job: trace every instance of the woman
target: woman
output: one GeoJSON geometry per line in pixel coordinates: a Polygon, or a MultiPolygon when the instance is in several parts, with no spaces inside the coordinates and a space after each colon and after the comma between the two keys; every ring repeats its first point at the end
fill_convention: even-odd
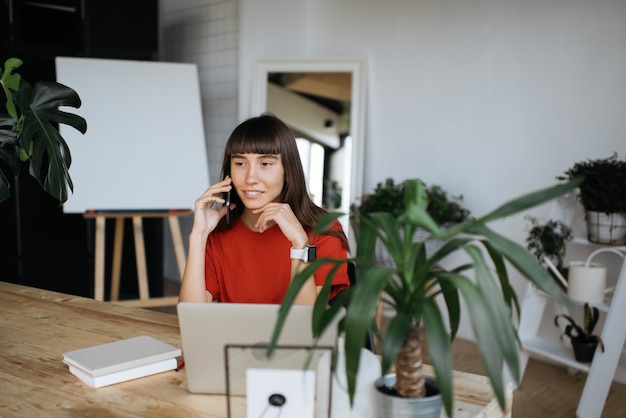
{"type": "MultiPolygon", "coordinates": [[[[189,237],[188,257],[178,300],[196,302],[281,303],[289,285],[294,276],[305,267],[313,254],[310,248],[315,246],[317,258],[347,259],[348,243],[341,226],[338,222],[326,233],[310,238],[311,230],[325,210],[315,205],[308,195],[302,166],[293,134],[281,120],[269,113],[245,121],[235,128],[226,144],[222,168],[223,180],[209,187],[195,203],[193,227],[189,237]],[[226,196],[230,191],[230,208],[226,207],[226,196]]],[[[317,270],[301,289],[296,300],[298,304],[313,304],[332,266],[328,264],[317,270]]],[[[347,268],[342,266],[333,279],[331,298],[343,289],[349,287],[347,268]]]]}

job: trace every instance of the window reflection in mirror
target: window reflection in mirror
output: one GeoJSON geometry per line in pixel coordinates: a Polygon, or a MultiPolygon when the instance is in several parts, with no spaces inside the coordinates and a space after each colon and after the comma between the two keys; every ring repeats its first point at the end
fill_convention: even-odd
{"type": "Polygon", "coordinates": [[[281,118],[292,130],[297,140],[310,194],[315,203],[330,210],[340,210],[350,204],[343,199],[349,199],[349,194],[343,193],[345,188],[349,188],[351,175],[352,141],[350,135],[350,125],[352,86],[352,74],[348,72],[268,72],[267,80],[266,110],[281,118]]]}

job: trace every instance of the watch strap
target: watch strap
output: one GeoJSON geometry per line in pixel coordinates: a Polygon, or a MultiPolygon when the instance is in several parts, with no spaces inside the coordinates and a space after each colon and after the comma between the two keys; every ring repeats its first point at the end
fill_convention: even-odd
{"type": "Polygon", "coordinates": [[[307,245],[302,249],[298,249],[290,248],[290,259],[296,259],[302,260],[305,262],[311,262],[316,260],[316,245],[307,245]]]}

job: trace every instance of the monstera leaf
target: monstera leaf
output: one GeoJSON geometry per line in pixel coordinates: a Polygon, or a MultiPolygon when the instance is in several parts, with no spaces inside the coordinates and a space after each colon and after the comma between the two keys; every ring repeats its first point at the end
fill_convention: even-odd
{"type": "MultiPolygon", "coordinates": [[[[55,125],[62,123],[73,127],[84,134],[87,128],[86,120],[80,116],[59,110],[60,106],[79,108],[81,104],[80,96],[72,89],[57,82],[41,81],[32,86],[12,73],[22,62],[7,60],[2,78],[4,92],[7,97],[7,111],[9,115],[0,115],[0,158],[7,162],[10,170],[17,174],[20,161],[29,163],[29,172],[46,191],[62,203],[68,199],[68,188],[73,191],[73,185],[69,172],[71,161],[71,154],[68,146],[55,125]],[[16,81],[19,86],[15,91],[16,81]]],[[[0,201],[9,197],[9,185],[7,180],[0,172],[0,201]]]]}

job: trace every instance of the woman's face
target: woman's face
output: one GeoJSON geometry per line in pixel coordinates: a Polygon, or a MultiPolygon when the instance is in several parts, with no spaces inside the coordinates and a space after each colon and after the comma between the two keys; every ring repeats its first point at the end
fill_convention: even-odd
{"type": "Polygon", "coordinates": [[[245,153],[231,155],[231,178],[238,195],[247,209],[255,209],[263,207],[271,202],[277,201],[283,189],[284,179],[284,168],[280,154],[264,154],[245,153]]]}

